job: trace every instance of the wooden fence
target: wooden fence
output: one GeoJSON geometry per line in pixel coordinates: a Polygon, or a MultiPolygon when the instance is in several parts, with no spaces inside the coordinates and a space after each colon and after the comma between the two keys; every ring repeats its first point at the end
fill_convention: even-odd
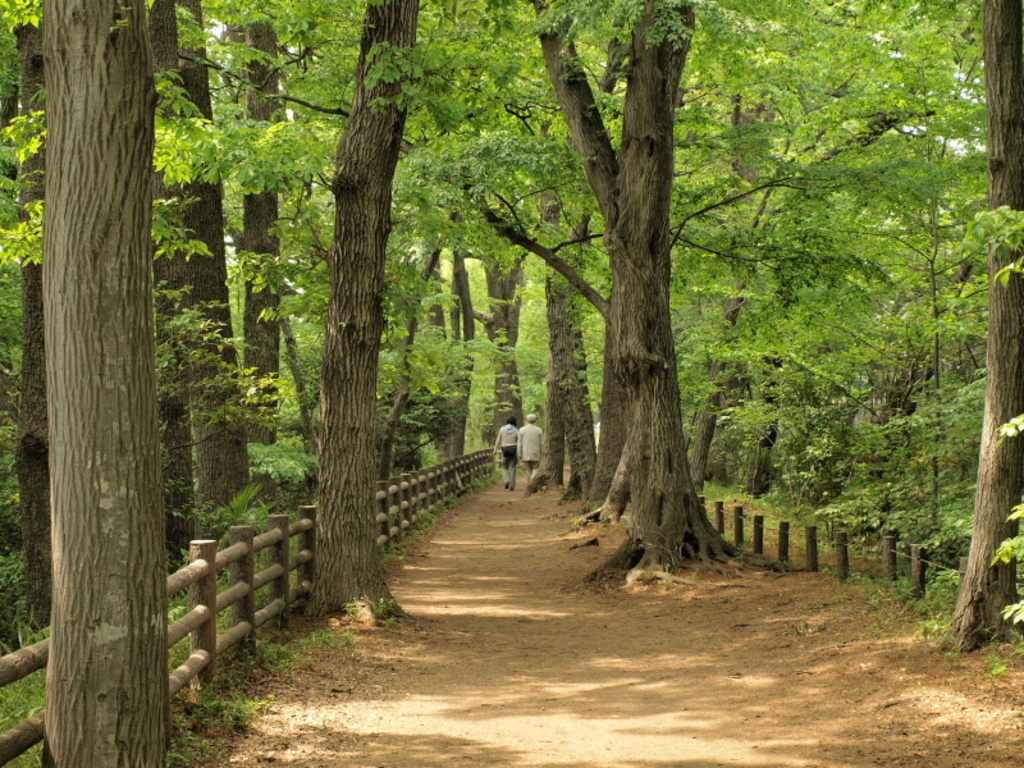
{"type": "MultiPolygon", "coordinates": [[[[252,526],[232,526],[229,545],[219,552],[217,541],[201,540],[191,542],[189,564],[167,577],[168,599],[188,589],[190,610],[167,628],[167,649],[191,635],[191,655],[169,675],[169,696],[173,697],[193,680],[208,681],[215,675],[217,657],[238,644],[250,651],[255,650],[255,630],[272,621],[278,628],[287,628],[289,608],[307,595],[312,587],[316,549],[316,507],[300,507],[297,522],[290,522],[288,515],[270,515],[267,532],[256,536],[252,526]],[[231,607],[230,630],[217,634],[217,615],[231,607]],[[218,593],[218,572],[229,568],[229,587],[218,593]],[[256,553],[267,550],[267,567],[255,573],[256,553]],[[257,611],[255,594],[266,587],[268,604],[257,611]],[[293,554],[291,544],[293,538],[298,542],[293,554]],[[293,586],[292,572],[298,573],[293,586]]],[[[379,483],[376,496],[378,505],[379,545],[395,540],[423,514],[438,508],[445,498],[463,493],[474,481],[490,474],[494,469],[491,451],[484,450],[379,483]]],[[[0,658],[0,688],[46,668],[50,644],[48,638],[0,658]]],[[[0,735],[0,765],[6,764],[42,740],[44,733],[44,712],[40,712],[0,735]]]]}
{"type": "MultiPolygon", "coordinates": [[[[909,563],[909,575],[912,597],[923,598],[925,591],[928,566],[941,570],[956,571],[926,560],[924,551],[919,545],[909,541],[904,542],[906,552],[898,552],[896,536],[882,536],[880,556],[885,579],[894,580],[898,578],[897,558],[904,557],[909,563]]],[[[835,573],[837,580],[846,580],[850,575],[848,532],[837,530],[831,542],[833,548],[835,573]]],[[[819,545],[823,540],[819,538],[817,525],[806,525],[804,531],[804,570],[819,572],[819,545]]],[[[790,522],[779,520],[777,531],[777,559],[784,563],[790,561],[790,522]]],[[[764,515],[754,515],[752,521],[751,551],[755,554],[765,554],[764,545],[766,528],[764,515]]],[[[732,539],[734,544],[742,549],[746,543],[744,529],[745,518],[743,505],[735,505],[732,510],[732,539]]],[[[724,502],[717,500],[714,504],[714,520],[717,531],[721,534],[726,534],[727,521],[724,502]]],[[[962,575],[966,567],[966,558],[961,558],[959,573],[962,575]]]]}

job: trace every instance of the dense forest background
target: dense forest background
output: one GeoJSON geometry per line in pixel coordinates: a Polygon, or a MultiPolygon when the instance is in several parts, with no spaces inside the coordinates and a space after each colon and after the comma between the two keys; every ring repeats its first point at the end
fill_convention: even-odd
{"type": "MultiPolygon", "coordinates": [[[[868,540],[891,532],[920,543],[934,561],[954,568],[969,548],[985,388],[987,297],[988,192],[980,7],[942,3],[724,1],[697,7],[675,117],[670,214],[670,309],[683,423],[695,482],[742,489],[794,517],[844,529],[868,540]]],[[[611,138],[620,140],[632,77],[624,40],[643,9],[637,3],[571,2],[555,5],[423,2],[416,46],[401,53],[380,45],[370,82],[402,84],[388,102],[408,112],[394,183],[377,396],[377,465],[382,478],[490,444],[508,414],[536,413],[549,432],[560,421],[574,470],[588,464],[572,428],[608,440],[605,314],[612,281],[605,211],[591,189],[547,73],[540,35],[562,34],[611,138]],[[573,386],[564,385],[565,358],[552,359],[567,338],[573,386]]],[[[352,109],[363,6],[341,0],[169,3],[177,38],[157,65],[158,93],[154,241],[158,373],[169,556],[175,562],[189,535],[220,537],[230,523],[316,501],[321,354],[329,294],[329,253],[334,236],[337,142],[352,109]],[[242,472],[219,465],[234,445],[243,446],[242,472]]],[[[29,39],[39,11],[12,2],[0,46],[3,135],[0,183],[0,605],[0,643],[12,647],[35,624],[24,559],[38,533],[25,526],[27,496],[18,476],[34,425],[25,408],[43,385],[28,363],[40,332],[31,325],[44,202],[34,161],[44,144],[45,94],[29,80],[34,61],[29,39]]],[[[591,469],[574,496],[590,499],[591,469]]],[[[662,37],[691,34],[669,25],[662,37]]],[[[154,41],[162,8],[153,6],[154,41]]]]}

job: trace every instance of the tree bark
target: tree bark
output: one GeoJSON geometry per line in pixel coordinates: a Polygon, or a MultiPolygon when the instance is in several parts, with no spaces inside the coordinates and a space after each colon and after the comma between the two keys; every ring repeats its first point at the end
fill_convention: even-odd
{"type": "Polygon", "coordinates": [[[565,380],[566,419],[565,432],[571,470],[563,501],[587,499],[596,469],[597,453],[594,434],[594,421],[586,378],[587,367],[583,335],[578,325],[573,321],[575,304],[580,300],[570,294],[568,298],[567,315],[572,361],[571,375],[565,380]]]}
{"type": "Polygon", "coordinates": [[[526,495],[531,495],[546,486],[561,487],[564,481],[565,447],[565,402],[562,389],[559,384],[567,375],[565,355],[560,353],[567,346],[561,338],[569,331],[566,304],[568,289],[564,282],[558,286],[553,276],[548,275],[545,284],[546,308],[549,333],[548,379],[546,386],[541,460],[536,472],[527,484],[526,495]]]}
{"type": "MultiPolygon", "coordinates": [[[[280,373],[280,316],[281,290],[276,273],[280,252],[279,239],[273,231],[279,217],[278,194],[272,190],[264,189],[243,195],[243,228],[237,247],[249,255],[243,315],[244,345],[243,363],[259,383],[261,397],[260,418],[247,425],[247,442],[271,445],[277,442],[276,413],[268,416],[276,407],[278,399],[276,380],[280,373]]],[[[247,62],[251,87],[247,94],[248,117],[255,122],[271,123],[280,109],[272,98],[278,94],[277,39],[273,26],[265,22],[256,22],[245,29],[245,42],[248,47],[267,56],[247,62]]],[[[278,485],[270,473],[262,472],[251,475],[251,482],[260,485],[263,502],[278,507],[278,485]]]]}
{"type": "Polygon", "coordinates": [[[600,505],[604,502],[611,488],[629,433],[629,415],[626,407],[624,391],[615,373],[614,349],[612,339],[614,331],[610,320],[606,321],[603,355],[602,390],[600,409],[600,438],[597,447],[597,458],[594,476],[587,499],[588,504],[600,505]]]}
{"type": "Polygon", "coordinates": [[[462,365],[456,374],[454,385],[455,391],[451,400],[452,424],[450,435],[444,442],[442,453],[446,459],[457,458],[465,453],[465,437],[469,411],[469,401],[474,361],[472,354],[465,351],[475,339],[475,318],[468,272],[465,266],[466,253],[457,247],[453,252],[452,288],[455,299],[451,312],[452,339],[463,348],[461,355],[462,365]]]}
{"type": "Polygon", "coordinates": [[[152,61],[146,27],[146,4],[138,0],[55,0],[47,5],[44,20],[48,138],[44,294],[46,309],[47,364],[52,475],[54,594],[47,681],[46,764],[54,766],[164,766],[168,723],[165,572],[151,282],[151,184],[155,97],[152,61]]]}
{"type": "MultiPolygon", "coordinates": [[[[711,445],[717,426],[717,417],[725,405],[724,391],[720,380],[726,367],[720,359],[711,361],[709,372],[709,380],[715,390],[706,397],[699,413],[691,451],[691,474],[696,492],[701,492],[706,474],[711,445]]],[[[741,309],[747,300],[734,296],[728,302],[723,315],[728,327],[735,327],[741,309]]]]}
{"type": "MultiPolygon", "coordinates": [[[[377,480],[386,480],[391,476],[393,461],[394,447],[401,419],[407,408],[411,392],[411,382],[409,356],[414,344],[419,322],[418,317],[414,316],[406,322],[406,335],[402,342],[401,363],[402,371],[393,403],[382,432],[381,445],[379,454],[377,480]]],[[[440,257],[440,248],[431,253],[424,268],[422,278],[424,282],[428,282],[435,273],[440,257]]]]}
{"type": "MultiPolygon", "coordinates": [[[[27,602],[30,622],[37,630],[50,624],[52,571],[51,565],[49,460],[42,265],[38,262],[24,262],[21,269],[22,313],[22,343],[21,400],[18,415],[18,440],[16,455],[27,602]]],[[[17,43],[20,56],[22,115],[43,107],[40,98],[44,86],[42,32],[38,27],[22,25],[17,30],[17,43]]],[[[42,150],[26,160],[21,169],[22,184],[18,202],[22,218],[27,218],[29,206],[44,199],[44,154],[42,150]]]]}
{"type": "Polygon", "coordinates": [[[629,465],[630,449],[628,441],[621,453],[620,461],[614,476],[604,504],[590,515],[595,519],[607,518],[614,523],[619,523],[625,512],[630,499],[630,482],[629,465]]]}
{"type": "Polygon", "coordinates": [[[670,262],[669,217],[674,168],[674,118],[679,99],[679,82],[689,49],[689,33],[673,35],[655,33],[658,27],[694,29],[693,9],[687,5],[669,9],[648,2],[632,31],[629,56],[630,70],[623,111],[620,152],[613,149],[589,83],[574,48],[556,31],[540,35],[546,66],[566,119],[575,151],[584,161],[584,170],[604,216],[613,280],[609,317],[613,372],[624,391],[629,412],[632,507],[631,523],[626,542],[608,565],[669,566],[683,558],[720,559],[734,551],[708,522],[692,485],[683,434],[669,298],[670,262]]]}
{"type": "MultiPolygon", "coordinates": [[[[745,487],[746,492],[756,498],[763,496],[771,489],[772,475],[772,458],[778,435],[778,426],[774,418],[764,429],[758,440],[745,487]]],[[[782,367],[782,360],[778,358],[768,358],[764,360],[766,367],[764,379],[760,388],[764,402],[768,407],[773,408],[777,400],[775,393],[777,385],[774,379],[775,372],[782,367]]]]}
{"type": "MultiPolygon", "coordinates": [[[[567,449],[571,470],[562,501],[585,499],[593,479],[596,462],[593,421],[586,384],[586,360],[582,334],[574,321],[574,309],[579,299],[566,279],[559,275],[550,275],[546,281],[547,313],[550,352],[548,382],[549,407],[558,406],[563,449],[553,456],[549,472],[562,483],[564,461],[563,452],[567,449]]],[[[542,216],[550,226],[559,227],[561,207],[552,199],[542,203],[542,216]]],[[[589,216],[571,231],[572,240],[583,240],[589,228],[589,216]]],[[[578,258],[572,258],[570,265],[575,271],[579,264],[578,258]]],[[[549,420],[552,413],[547,410],[549,420]]]]}
{"type": "MultiPolygon", "coordinates": [[[[161,427],[163,490],[166,547],[170,566],[177,567],[186,561],[190,543],[195,537],[195,482],[191,400],[188,384],[188,364],[182,355],[176,355],[177,345],[173,326],[185,300],[173,300],[158,292],[156,302],[156,331],[158,343],[164,345],[174,357],[158,379],[158,410],[161,427]]],[[[178,67],[179,49],[175,0],[154,0],[150,15],[150,36],[156,70],[171,71],[178,67]]],[[[154,284],[158,290],[182,291],[188,285],[184,256],[155,259],[153,268],[154,284]]],[[[158,174],[154,181],[154,199],[169,199],[182,195],[180,188],[166,186],[158,174]]]]}
{"type": "Polygon", "coordinates": [[[336,208],[334,239],[327,258],[331,279],[321,377],[320,526],[315,583],[306,609],[311,616],[341,610],[347,603],[390,600],[376,541],[377,530],[374,470],[377,367],[383,321],[382,298],[387,238],[390,234],[392,183],[401,145],[406,113],[393,103],[403,84],[382,79],[372,86],[367,83],[367,74],[382,49],[402,52],[415,43],[418,8],[417,0],[390,0],[367,5],[362,33],[355,94],[348,121],[339,144],[333,188],[336,208]]]}
{"type": "Polygon", "coordinates": [[[280,327],[285,340],[285,358],[295,386],[300,416],[300,421],[306,452],[313,455],[318,454],[318,439],[310,405],[311,398],[307,391],[306,382],[299,362],[297,341],[287,318],[281,317],[280,322],[280,327]]]}
{"type": "MultiPolygon", "coordinates": [[[[247,278],[244,317],[245,350],[244,367],[254,370],[258,380],[277,376],[280,371],[280,331],[278,317],[280,291],[273,273],[280,254],[279,240],[273,231],[279,217],[278,195],[267,189],[243,196],[243,228],[239,249],[254,255],[253,270],[270,271],[269,278],[259,282],[247,278]]],[[[254,50],[266,55],[269,59],[257,58],[247,64],[252,88],[247,94],[247,106],[250,120],[270,124],[278,111],[277,103],[271,99],[279,90],[277,67],[273,62],[277,55],[277,37],[270,23],[258,22],[247,28],[245,34],[246,44],[254,50]]],[[[250,442],[273,444],[277,441],[276,426],[261,423],[249,425],[248,438],[250,442]]],[[[276,400],[276,387],[268,386],[263,390],[266,396],[276,400]]],[[[265,484],[270,478],[261,478],[265,484]]]]}
{"type": "Polygon", "coordinates": [[[485,263],[485,272],[490,302],[490,314],[485,325],[488,337],[495,345],[495,362],[497,367],[495,375],[491,438],[506,422],[509,415],[515,415],[522,425],[522,406],[516,350],[519,332],[519,319],[522,300],[518,292],[523,284],[523,259],[520,255],[508,272],[502,273],[498,265],[485,263]]]}
{"type": "MultiPolygon", "coordinates": [[[[513,243],[540,257],[601,314],[605,321],[605,333],[603,387],[601,410],[602,428],[605,437],[601,442],[587,500],[588,504],[601,504],[609,491],[629,431],[622,390],[614,372],[611,339],[613,335],[610,313],[610,302],[582,278],[573,265],[557,256],[555,249],[544,247],[516,226],[504,220],[492,210],[484,210],[483,215],[496,232],[513,243]]],[[[593,440],[592,421],[586,428],[593,440]]],[[[617,45],[609,45],[613,53],[618,50],[617,45]]],[[[567,89],[570,97],[576,93],[575,89],[567,89]]]]}
{"type": "MultiPolygon", "coordinates": [[[[970,555],[962,583],[951,631],[960,649],[972,650],[991,639],[1009,639],[1012,627],[1002,617],[1002,609],[1016,601],[1016,563],[992,563],[993,554],[1001,542],[1015,535],[1017,524],[1006,519],[1021,499],[1024,464],[1024,437],[999,440],[999,427],[1024,412],[1024,276],[1012,273],[1005,287],[994,275],[1006,265],[995,248],[989,254],[989,312],[986,397],[970,555]]],[[[1024,211],[1024,45],[1022,41],[1022,5],[1020,0],[986,0],[984,7],[984,41],[989,160],[989,203],[992,208],[1005,206],[1024,211]]]]}
{"type": "Polygon", "coordinates": [[[582,337],[572,323],[569,306],[573,293],[562,278],[549,276],[546,284],[549,337],[549,351],[545,435],[545,445],[538,473],[528,486],[528,492],[545,484],[562,485],[565,454],[569,455],[571,470],[562,500],[579,500],[585,498],[593,478],[596,459],[593,432],[593,420],[580,365],[585,366],[581,349],[582,337]]]}
{"type": "MultiPolygon", "coordinates": [[[[208,345],[209,362],[194,365],[190,372],[197,463],[198,499],[201,508],[225,506],[249,481],[246,429],[233,418],[222,415],[224,408],[238,403],[240,393],[236,384],[222,373],[237,370],[237,352],[234,346],[228,287],[221,185],[198,180],[185,184],[182,193],[187,202],[183,214],[183,225],[207,246],[211,257],[194,256],[181,265],[185,273],[185,284],[193,287],[189,295],[190,306],[196,307],[213,326],[220,339],[215,345],[208,345]]],[[[188,97],[205,119],[213,120],[208,69],[204,64],[205,49],[183,51],[187,64],[179,70],[188,97]]],[[[201,0],[180,0],[180,5],[192,15],[199,27],[204,28],[201,0]]]]}

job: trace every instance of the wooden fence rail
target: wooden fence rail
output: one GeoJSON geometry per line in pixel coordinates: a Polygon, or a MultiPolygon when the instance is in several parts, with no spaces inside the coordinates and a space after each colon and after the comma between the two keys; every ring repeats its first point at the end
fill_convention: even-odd
{"type": "MultiPolygon", "coordinates": [[[[927,570],[929,566],[942,570],[957,571],[926,560],[922,547],[910,541],[906,542],[906,553],[897,552],[895,536],[882,536],[880,557],[886,579],[895,580],[897,576],[897,557],[905,557],[909,562],[909,575],[912,597],[921,598],[925,593],[927,570]]],[[[836,578],[841,581],[850,577],[848,532],[837,529],[831,542],[824,542],[832,545],[836,578]]],[[[806,525],[805,530],[804,571],[819,572],[819,545],[823,540],[819,538],[817,525],[806,525]]],[[[790,522],[779,520],[777,532],[777,559],[781,562],[789,562],[790,522]]],[[[763,516],[754,516],[754,530],[753,553],[764,554],[764,538],[767,530],[763,516]]],[[[738,548],[743,549],[743,507],[737,504],[734,508],[733,542],[738,548]]],[[[720,534],[725,534],[725,504],[721,501],[714,501],[713,506],[715,513],[716,528],[720,534]]],[[[966,558],[962,558],[958,572],[962,575],[966,568],[966,558]]]]}
{"type": "MultiPolygon", "coordinates": [[[[169,696],[173,697],[192,681],[208,682],[215,675],[217,657],[237,645],[243,653],[255,651],[255,630],[271,622],[278,628],[287,629],[289,608],[308,595],[312,586],[316,551],[316,506],[299,507],[299,520],[291,523],[287,515],[270,515],[267,532],[256,536],[252,526],[232,526],[229,546],[218,552],[216,540],[198,540],[191,543],[189,564],[167,577],[167,598],[189,589],[190,611],[167,627],[167,649],[191,636],[190,656],[169,674],[169,696]],[[231,607],[230,630],[217,633],[217,615],[231,607]],[[229,587],[218,593],[218,572],[229,568],[229,587]],[[267,567],[254,573],[256,554],[268,550],[267,567]],[[268,603],[256,611],[255,593],[266,586],[268,603]],[[295,554],[291,552],[291,539],[298,539],[295,554]],[[292,574],[297,572],[296,585],[292,587],[292,574]]],[[[424,514],[438,508],[445,498],[463,493],[474,481],[490,474],[494,469],[491,451],[484,450],[379,483],[376,497],[378,503],[379,545],[392,541],[424,514]]],[[[45,639],[0,658],[0,689],[44,668],[48,662],[49,640],[45,639]]],[[[39,712],[0,735],[0,766],[12,761],[44,738],[44,712],[39,712]]]]}

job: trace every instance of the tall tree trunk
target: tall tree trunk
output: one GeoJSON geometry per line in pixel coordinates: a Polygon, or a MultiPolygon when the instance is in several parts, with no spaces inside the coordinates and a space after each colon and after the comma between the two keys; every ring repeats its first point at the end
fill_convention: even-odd
{"type": "MultiPolygon", "coordinates": [[[[50,624],[52,571],[51,565],[49,460],[42,265],[38,262],[23,262],[21,270],[22,310],[22,350],[21,401],[18,419],[18,439],[16,458],[29,621],[38,629],[50,624]]],[[[17,42],[21,66],[22,115],[42,108],[41,95],[43,87],[43,49],[42,32],[38,27],[23,25],[17,28],[17,42]]],[[[26,160],[21,169],[22,186],[18,201],[23,220],[29,216],[28,207],[44,198],[44,154],[42,150],[26,160]]]]}
{"type": "Polygon", "coordinates": [[[571,321],[570,304],[574,293],[561,277],[549,276],[546,282],[547,316],[549,331],[549,354],[544,447],[540,468],[528,486],[528,493],[545,484],[562,485],[564,470],[564,460],[567,452],[571,463],[571,471],[562,500],[578,500],[584,498],[592,480],[596,461],[592,417],[580,368],[582,360],[582,337],[571,321]]]}
{"type": "MultiPolygon", "coordinates": [[[[558,256],[555,249],[547,248],[529,236],[517,225],[505,220],[492,210],[485,209],[482,214],[499,235],[543,259],[552,269],[564,278],[581,297],[591,303],[605,319],[605,337],[602,406],[602,431],[607,426],[607,437],[601,443],[594,470],[587,468],[587,444],[593,442],[593,425],[585,383],[585,358],[582,352],[582,338],[576,338],[575,346],[581,393],[573,398],[574,407],[567,411],[570,420],[565,425],[566,433],[576,436],[570,446],[580,450],[574,465],[580,470],[576,477],[594,477],[591,483],[581,482],[580,488],[589,484],[588,505],[602,502],[610,488],[628,432],[627,414],[620,383],[614,374],[611,340],[613,336],[610,312],[610,302],[580,276],[574,265],[558,256]]],[[[576,480],[570,479],[569,495],[575,495],[576,480]]],[[[579,97],[572,89],[567,89],[567,98],[572,99],[579,97]]],[[[582,239],[585,222],[583,228],[573,234],[574,239],[582,239]]],[[[581,151],[586,158],[592,146],[585,146],[581,151]]],[[[611,45],[612,54],[617,56],[618,45],[611,45]]],[[[564,74],[556,65],[554,77],[564,74]]]]}
{"type": "MultiPolygon", "coordinates": [[[[252,371],[261,385],[261,419],[247,426],[247,441],[271,446],[277,442],[276,413],[269,415],[277,406],[277,386],[273,384],[280,372],[280,330],[279,313],[281,297],[280,287],[275,273],[280,254],[279,240],[273,230],[280,215],[277,192],[266,189],[243,196],[243,228],[238,247],[251,255],[249,268],[260,275],[249,275],[245,282],[245,301],[243,313],[244,337],[244,367],[252,371]]],[[[276,103],[271,98],[278,93],[277,38],[272,26],[265,22],[257,22],[245,29],[245,41],[248,47],[263,54],[267,58],[255,58],[247,64],[252,88],[247,94],[248,117],[255,122],[271,123],[278,111],[276,103]]],[[[260,486],[263,502],[278,505],[277,483],[269,473],[261,472],[252,476],[251,480],[260,486]]]]}
{"type": "MultiPolygon", "coordinates": [[[[233,372],[237,369],[237,352],[232,342],[233,335],[228,288],[221,185],[202,181],[194,181],[184,186],[183,195],[187,201],[182,222],[209,250],[211,257],[195,256],[185,262],[186,284],[193,286],[189,299],[213,325],[221,340],[207,348],[212,360],[208,363],[195,365],[190,372],[197,461],[198,498],[201,508],[219,507],[227,504],[250,481],[245,428],[232,420],[216,415],[226,405],[238,402],[240,392],[231,379],[222,375],[224,369],[233,372]]],[[[183,57],[189,62],[179,70],[188,97],[205,119],[212,120],[212,106],[205,48],[183,51],[183,57]]],[[[203,15],[200,0],[179,0],[179,5],[191,14],[199,28],[203,29],[203,15]]]]}
{"type": "MultiPolygon", "coordinates": [[[[1020,503],[1024,466],[1024,437],[1000,440],[999,427],[1024,412],[1024,275],[1011,274],[1005,286],[994,276],[1007,265],[996,249],[991,249],[988,261],[990,279],[986,398],[970,554],[951,629],[960,649],[971,650],[989,640],[1009,638],[1012,630],[1002,615],[1003,608],[1016,601],[1016,563],[992,563],[993,554],[1002,541],[1016,534],[1017,525],[1006,520],[1013,507],[1020,503]]],[[[990,207],[1008,206],[1016,211],[1024,210],[1024,79],[1021,0],[986,0],[984,7],[984,30],[986,105],[988,127],[990,207]]]]}
{"type": "Polygon", "coordinates": [[[630,448],[628,440],[621,453],[620,460],[614,476],[604,504],[588,516],[595,519],[606,518],[615,523],[619,523],[624,514],[630,499],[630,477],[629,470],[630,448]]]}
{"type": "MultiPolygon", "coordinates": [[[[279,239],[272,231],[279,217],[277,193],[267,190],[243,196],[243,229],[238,248],[255,256],[253,269],[270,270],[269,279],[259,282],[247,278],[244,314],[245,351],[244,367],[255,370],[257,378],[276,377],[280,371],[280,333],[278,315],[280,304],[280,291],[273,273],[280,253],[279,239]]],[[[270,23],[258,22],[247,28],[245,34],[246,44],[255,51],[265,54],[267,58],[257,58],[249,62],[248,66],[252,89],[247,94],[247,105],[250,120],[270,124],[278,110],[271,98],[277,94],[279,87],[276,63],[277,37],[270,23]]],[[[272,444],[277,441],[276,428],[273,424],[252,424],[248,429],[249,442],[272,444]]],[[[276,387],[265,388],[264,395],[276,400],[276,387]]]]}
{"type": "Polygon", "coordinates": [[[457,247],[453,252],[452,290],[455,298],[451,312],[452,339],[462,346],[461,358],[462,362],[455,377],[454,387],[455,391],[451,400],[452,418],[450,435],[444,442],[442,453],[445,459],[457,458],[465,453],[465,438],[469,412],[469,402],[474,362],[472,354],[466,351],[475,339],[475,320],[468,272],[465,265],[466,253],[457,247]]]}
{"type": "Polygon", "coordinates": [[[505,423],[509,415],[516,415],[522,424],[522,406],[516,350],[519,332],[519,319],[522,301],[519,290],[523,283],[523,259],[520,255],[507,273],[502,273],[497,265],[485,264],[485,271],[490,303],[490,314],[485,323],[488,337],[496,346],[495,359],[497,367],[494,384],[494,401],[491,436],[505,423]]]}
{"type": "MultiPolygon", "coordinates": [[[[195,489],[194,452],[191,422],[192,412],[185,355],[175,355],[175,360],[163,369],[163,375],[158,378],[158,410],[161,427],[163,489],[166,544],[170,566],[177,567],[186,559],[190,541],[195,538],[195,489]]],[[[150,15],[150,35],[156,69],[160,71],[173,71],[178,67],[179,49],[175,0],[154,0],[150,15]]],[[[172,350],[178,349],[173,328],[175,320],[181,311],[183,300],[173,299],[158,292],[156,302],[156,332],[158,342],[172,350]]],[[[182,291],[188,284],[184,256],[157,258],[153,266],[154,285],[159,290],[182,291]]],[[[180,187],[167,187],[159,173],[154,180],[154,198],[169,199],[182,195],[180,187]]]]}
{"type": "MultiPolygon", "coordinates": [[[[452,394],[448,402],[451,413],[449,434],[439,442],[439,450],[444,459],[456,458],[465,452],[465,439],[469,413],[469,401],[474,363],[473,355],[467,351],[468,343],[475,339],[475,319],[469,277],[466,267],[466,252],[457,245],[452,251],[452,272],[451,285],[452,301],[449,312],[452,340],[457,347],[452,394]]],[[[452,211],[449,217],[452,222],[458,224],[462,222],[461,212],[452,211]]]]}
{"type": "MultiPolygon", "coordinates": [[[[778,435],[778,423],[773,419],[764,429],[758,440],[745,487],[746,492],[756,498],[763,496],[771,489],[772,473],[772,458],[778,435]]],[[[777,385],[774,379],[775,372],[782,367],[782,360],[778,358],[767,358],[764,362],[768,368],[761,386],[762,397],[766,406],[773,408],[777,400],[775,393],[777,385]]]]}
{"type": "Polygon", "coordinates": [[[563,500],[579,500],[587,498],[595,474],[597,455],[594,433],[594,422],[586,379],[586,360],[583,335],[579,327],[574,321],[574,304],[578,303],[578,298],[570,294],[568,298],[567,315],[572,358],[573,363],[570,376],[564,382],[567,417],[565,426],[566,440],[571,469],[563,500]]]}
{"type": "MultiPolygon", "coordinates": [[[[542,451],[542,463],[537,475],[548,474],[561,486],[564,470],[564,454],[567,448],[571,464],[571,473],[563,495],[564,501],[584,499],[593,479],[596,460],[592,416],[585,382],[586,362],[582,334],[573,321],[574,292],[565,278],[559,275],[549,275],[545,283],[549,337],[549,362],[547,388],[547,417],[558,431],[558,442],[552,441],[557,449],[546,466],[543,462],[548,450],[542,451]]],[[[541,217],[554,229],[560,226],[561,209],[555,198],[547,197],[541,203],[541,217]]],[[[589,228],[588,216],[571,233],[572,240],[583,240],[589,228]]],[[[574,270],[580,265],[577,257],[569,264],[574,270]]],[[[528,492],[535,484],[531,481],[528,492]]]]}
{"type": "Polygon", "coordinates": [[[565,407],[564,392],[560,384],[569,375],[575,375],[575,367],[567,370],[568,362],[563,354],[566,344],[563,338],[568,332],[566,301],[569,290],[563,281],[556,281],[552,275],[548,275],[545,284],[546,305],[549,336],[548,376],[546,389],[541,459],[538,468],[527,484],[526,496],[534,493],[546,486],[561,487],[564,481],[565,447],[565,407]]]}
{"type": "Polygon", "coordinates": [[[712,559],[725,557],[734,550],[711,526],[693,488],[682,429],[674,340],[669,302],[670,263],[669,216],[674,166],[674,118],[679,99],[679,82],[689,48],[690,36],[657,34],[658,26],[694,28],[693,9],[688,6],[667,7],[648,2],[633,29],[630,46],[630,71],[622,117],[622,138],[619,153],[614,150],[575,47],[555,31],[540,35],[546,63],[573,141],[605,220],[604,242],[609,251],[613,280],[609,317],[613,371],[626,394],[630,429],[631,523],[626,543],[606,564],[615,567],[650,566],[659,567],[686,558],[712,559]]]}
{"type": "Polygon", "coordinates": [[[146,24],[146,4],[138,0],[54,0],[47,3],[44,21],[47,104],[47,195],[44,290],[46,339],[59,340],[46,348],[50,424],[54,573],[50,657],[47,671],[46,764],[53,766],[164,766],[168,724],[165,570],[151,280],[151,176],[156,95],[146,24]]]}
{"type": "MultiPolygon", "coordinates": [[[[697,419],[697,425],[692,442],[691,457],[691,474],[696,492],[701,493],[706,473],[711,446],[717,426],[717,418],[725,404],[724,389],[720,380],[726,368],[722,361],[716,359],[711,362],[709,373],[709,381],[714,389],[704,400],[697,419]]],[[[723,316],[728,328],[735,327],[740,312],[746,300],[737,296],[730,299],[727,304],[723,316]]]]}
{"type": "Polygon", "coordinates": [[[391,228],[392,182],[401,146],[406,114],[393,103],[403,84],[385,79],[368,85],[367,76],[381,50],[401,52],[415,44],[418,0],[391,0],[366,5],[354,100],[339,144],[333,188],[336,206],[334,239],[327,258],[331,279],[321,377],[320,534],[314,586],[306,611],[315,616],[342,609],[345,604],[361,601],[377,604],[381,599],[390,599],[376,542],[376,509],[374,476],[376,393],[379,348],[384,319],[381,302],[387,241],[391,228]]]}
{"type": "Polygon", "coordinates": [[[628,437],[629,427],[629,414],[627,410],[621,383],[615,374],[614,350],[612,339],[614,330],[609,319],[606,323],[603,356],[602,391],[600,410],[600,435],[594,476],[587,499],[588,504],[602,505],[609,493],[628,437]]]}
{"type": "MultiPolygon", "coordinates": [[[[401,363],[402,372],[399,379],[398,386],[392,406],[383,428],[379,455],[377,476],[379,480],[386,480],[391,476],[393,461],[394,447],[401,419],[407,408],[411,392],[411,381],[409,357],[414,345],[419,323],[418,317],[414,316],[406,322],[406,335],[402,342],[401,363]]],[[[423,271],[422,280],[427,283],[434,275],[441,255],[440,249],[435,249],[429,257],[423,271]]]]}
{"type": "Polygon", "coordinates": [[[317,432],[310,405],[311,398],[308,393],[305,378],[299,362],[297,341],[287,318],[281,317],[279,325],[285,340],[285,355],[288,368],[291,373],[296,392],[300,416],[300,423],[306,452],[313,455],[318,454],[318,441],[317,432]]]}

